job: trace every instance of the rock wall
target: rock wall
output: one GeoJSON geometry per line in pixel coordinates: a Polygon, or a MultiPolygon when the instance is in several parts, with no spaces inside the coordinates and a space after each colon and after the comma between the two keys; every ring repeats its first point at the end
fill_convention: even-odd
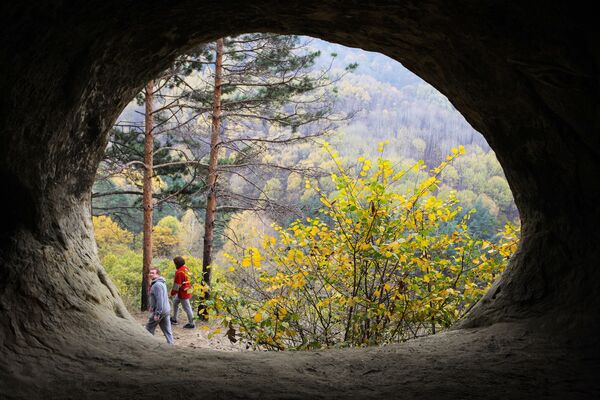
{"type": "MultiPolygon", "coordinates": [[[[106,133],[123,107],[153,75],[164,69],[174,57],[192,46],[225,35],[257,31],[304,34],[385,54],[398,60],[441,91],[486,138],[502,164],[523,220],[522,243],[504,276],[456,329],[471,333],[508,323],[519,324],[536,343],[538,335],[565,343],[584,342],[583,351],[598,353],[594,338],[600,306],[599,230],[600,134],[599,45],[594,33],[594,12],[571,4],[522,4],[488,1],[483,2],[311,0],[284,3],[276,0],[240,1],[119,2],[109,0],[73,3],[48,1],[3,5],[0,54],[0,176],[7,202],[0,230],[0,353],[6,362],[0,368],[0,394],[21,397],[33,392],[52,394],[55,382],[67,382],[65,398],[91,392],[84,382],[117,375],[111,388],[119,393],[147,393],[127,380],[128,372],[141,384],[149,377],[133,370],[144,363],[143,348],[157,344],[132,322],[97,259],[89,215],[89,192],[106,143],[106,133]],[[94,375],[84,374],[76,384],[71,375],[105,359],[110,366],[94,375]]],[[[227,371],[217,356],[210,358],[219,371],[227,371]]],[[[350,364],[360,362],[360,353],[352,355],[350,364]]],[[[234,374],[234,382],[246,380],[234,374]]]]}

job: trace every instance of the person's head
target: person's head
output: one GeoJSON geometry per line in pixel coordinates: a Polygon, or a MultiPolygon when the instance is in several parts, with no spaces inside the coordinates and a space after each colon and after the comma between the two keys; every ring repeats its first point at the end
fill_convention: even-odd
{"type": "Polygon", "coordinates": [[[158,268],[154,267],[150,269],[149,274],[150,279],[154,280],[160,276],[160,271],[158,268]]]}
{"type": "Polygon", "coordinates": [[[173,258],[173,261],[176,267],[178,268],[185,265],[185,260],[180,256],[175,256],[177,257],[173,258]]]}

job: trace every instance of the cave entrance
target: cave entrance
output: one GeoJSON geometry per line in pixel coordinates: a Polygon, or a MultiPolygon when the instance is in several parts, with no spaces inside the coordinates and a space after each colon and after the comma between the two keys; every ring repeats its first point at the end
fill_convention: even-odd
{"type": "MultiPolygon", "coordinates": [[[[227,331],[233,341],[243,340],[247,348],[300,349],[392,343],[441,332],[463,317],[500,275],[518,242],[518,212],[501,168],[487,142],[440,93],[391,58],[306,37],[251,33],[205,44],[180,57],[141,91],[120,115],[109,136],[109,142],[92,191],[92,212],[100,260],[131,313],[144,324],[146,317],[148,281],[140,266],[145,263],[162,271],[170,290],[176,271],[171,259],[184,254],[190,286],[192,314],[179,313],[188,329],[203,318],[199,307],[206,292],[206,270],[211,272],[210,324],[202,324],[202,345],[217,332],[227,331]],[[212,145],[215,149],[215,227],[206,229],[212,145]],[[210,269],[203,267],[203,237],[212,236],[210,269]],[[145,140],[151,141],[153,160],[146,159],[145,140]],[[146,179],[145,164],[153,163],[150,185],[146,179]],[[152,230],[145,228],[147,215],[154,220],[152,230]],[[356,262],[343,262],[353,251],[356,262]],[[348,279],[331,279],[355,271],[348,279]],[[147,245],[146,236],[152,236],[152,251],[147,245]],[[365,211],[370,203],[377,216],[365,211]],[[341,209],[333,204],[351,202],[341,209]]],[[[175,329],[187,346],[189,335],[177,325],[175,329]]],[[[177,324],[178,316],[171,309],[171,319],[177,324]]]]}
{"type": "Polygon", "coordinates": [[[600,272],[597,267],[600,218],[598,177],[598,81],[594,14],[590,7],[566,4],[472,4],[432,1],[421,3],[377,1],[365,2],[304,1],[291,3],[259,0],[251,2],[191,2],[139,4],[110,2],[77,4],[40,3],[34,8],[21,2],[5,7],[2,54],[0,133],[0,174],[13,194],[8,224],[3,224],[0,246],[0,352],[2,356],[0,393],[6,397],[89,397],[186,393],[183,383],[198,383],[213,397],[246,397],[259,392],[266,397],[327,397],[391,397],[401,392],[414,397],[481,397],[570,396],[593,397],[597,392],[597,342],[600,272]],[[345,352],[216,356],[174,349],[162,352],[135,323],[117,323],[128,318],[120,299],[98,261],[92,231],[89,194],[110,130],[123,107],[151,79],[167,67],[179,54],[218,37],[256,31],[309,35],[387,55],[397,60],[440,90],[493,147],[514,193],[523,224],[521,244],[502,277],[453,331],[396,346],[390,351],[372,348],[345,352]],[[157,364],[167,367],[159,388],[153,386],[157,364]],[[185,360],[189,369],[182,371],[181,360],[185,360]],[[381,368],[371,368],[375,359],[381,368]]]}

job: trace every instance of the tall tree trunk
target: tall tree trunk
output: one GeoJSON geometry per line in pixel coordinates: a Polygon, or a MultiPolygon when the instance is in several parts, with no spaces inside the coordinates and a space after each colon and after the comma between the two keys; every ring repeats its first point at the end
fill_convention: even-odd
{"type": "Polygon", "coordinates": [[[145,131],[144,154],[143,200],[144,225],[143,228],[143,266],[142,277],[141,300],[141,310],[144,311],[148,309],[148,288],[149,284],[148,280],[148,276],[152,262],[152,237],[153,215],[152,193],[153,157],[153,123],[152,119],[154,87],[154,81],[150,80],[146,86],[145,109],[145,131]]]}
{"type": "MultiPolygon", "coordinates": [[[[212,120],[211,133],[211,140],[207,181],[208,191],[205,216],[205,228],[203,248],[203,280],[205,285],[209,288],[211,283],[211,276],[212,250],[214,238],[214,229],[216,213],[216,190],[219,136],[221,124],[221,87],[222,77],[223,39],[221,38],[216,41],[216,52],[215,75],[213,98],[212,120]]],[[[204,294],[202,301],[198,308],[198,315],[201,319],[206,320],[208,315],[205,301],[210,298],[210,289],[208,289],[204,294]]]]}

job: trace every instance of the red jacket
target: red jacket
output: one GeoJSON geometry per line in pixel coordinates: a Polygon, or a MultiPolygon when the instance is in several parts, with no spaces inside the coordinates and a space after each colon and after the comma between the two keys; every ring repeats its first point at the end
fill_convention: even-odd
{"type": "Polygon", "coordinates": [[[181,299],[188,299],[192,297],[192,288],[189,275],[189,270],[187,266],[183,265],[177,269],[174,279],[174,284],[172,290],[170,291],[171,296],[177,295],[181,299]]]}

